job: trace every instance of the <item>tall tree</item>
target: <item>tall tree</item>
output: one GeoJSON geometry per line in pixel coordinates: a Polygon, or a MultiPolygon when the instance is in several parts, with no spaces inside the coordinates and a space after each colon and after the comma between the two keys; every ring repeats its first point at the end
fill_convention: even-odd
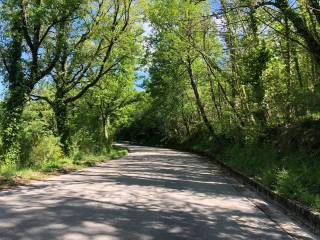
{"type": "MultiPolygon", "coordinates": [[[[191,1],[190,2],[180,1],[159,1],[155,4],[150,6],[152,12],[150,16],[151,21],[160,36],[165,36],[171,39],[172,48],[176,51],[178,62],[176,63],[182,65],[187,73],[187,75],[193,94],[196,106],[204,125],[213,136],[216,136],[215,131],[210,122],[205,104],[203,102],[199,88],[200,79],[197,79],[197,72],[194,68],[200,68],[201,62],[201,54],[197,48],[200,41],[202,44],[202,32],[200,31],[201,27],[205,20],[201,20],[202,16],[209,13],[207,11],[208,4],[204,3],[198,5],[191,1]],[[167,7],[165,11],[158,11],[159,5],[160,4],[167,7]],[[176,19],[182,19],[179,21],[176,19]]],[[[212,55],[215,49],[210,49],[212,55]]]]}
{"type": "Polygon", "coordinates": [[[60,138],[64,153],[67,155],[70,153],[70,130],[68,124],[68,107],[86,94],[89,89],[93,87],[110,72],[115,71],[119,71],[120,64],[128,58],[132,58],[133,46],[130,42],[134,40],[135,34],[133,22],[130,18],[131,16],[132,0],[120,0],[110,1],[101,0],[97,1],[88,1],[87,8],[78,19],[78,25],[71,23],[65,28],[64,36],[63,51],[51,75],[54,85],[55,91],[54,96],[40,96],[36,94],[32,95],[36,99],[45,100],[51,105],[56,117],[57,134],[60,138]],[[92,20],[87,23],[87,19],[92,20]]]}
{"type": "Polygon", "coordinates": [[[3,1],[1,8],[1,21],[6,25],[3,27],[4,33],[4,38],[1,44],[1,58],[3,62],[5,77],[5,81],[8,86],[8,92],[5,101],[5,105],[4,116],[2,125],[3,129],[2,136],[2,161],[13,162],[19,159],[19,148],[18,139],[20,118],[25,105],[30,96],[32,91],[37,83],[48,75],[53,69],[59,59],[62,50],[63,36],[64,28],[71,19],[81,3],[81,1],[44,1],[40,0],[34,1],[18,0],[12,1],[3,1]],[[44,46],[49,43],[53,46],[49,49],[44,46]]]}

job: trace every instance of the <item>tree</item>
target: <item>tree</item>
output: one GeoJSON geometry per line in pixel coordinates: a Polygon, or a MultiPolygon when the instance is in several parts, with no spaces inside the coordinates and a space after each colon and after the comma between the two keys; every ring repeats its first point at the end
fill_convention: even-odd
{"type": "MultiPolygon", "coordinates": [[[[97,84],[95,88],[90,89],[86,95],[80,100],[78,110],[75,111],[81,114],[76,118],[76,122],[83,123],[85,117],[87,117],[88,122],[84,125],[91,130],[88,131],[96,141],[96,146],[101,149],[95,151],[109,152],[113,141],[114,133],[118,127],[126,122],[126,117],[131,110],[130,107],[141,99],[140,94],[134,90],[133,84],[134,80],[134,73],[133,69],[135,60],[122,65],[120,71],[111,73],[103,78],[105,78],[97,84]]],[[[80,131],[78,130],[85,127],[83,124],[76,124],[77,128],[74,132],[80,131]]]]}
{"type": "MultiPolygon", "coordinates": [[[[318,65],[320,64],[320,45],[318,33],[313,31],[310,29],[301,12],[301,4],[298,3],[298,10],[294,10],[294,6],[290,6],[288,0],[276,0],[272,1],[257,1],[256,7],[267,6],[272,6],[280,10],[283,15],[292,23],[297,33],[304,41],[306,45],[306,48],[309,52],[314,58],[318,65]]],[[[320,24],[320,15],[319,10],[320,8],[318,0],[306,0],[307,8],[311,9],[310,13],[315,18],[318,23],[314,23],[318,25],[320,24]]]]}
{"type": "Polygon", "coordinates": [[[89,1],[86,10],[78,17],[77,24],[71,23],[65,28],[64,37],[63,50],[60,58],[51,75],[54,85],[55,91],[54,96],[40,96],[36,94],[32,95],[35,99],[44,100],[50,104],[55,114],[56,118],[57,134],[60,138],[61,144],[66,155],[70,154],[70,130],[68,124],[68,108],[87,93],[89,89],[93,88],[100,80],[113,71],[119,71],[120,64],[128,58],[132,58],[133,46],[131,43],[136,34],[131,17],[132,0],[118,0],[109,2],[104,0],[98,1],[89,1]],[[86,19],[90,19],[89,23],[86,19]]]}
{"type": "MultiPolygon", "coordinates": [[[[194,4],[194,2],[174,1],[169,2],[167,1],[159,1],[155,4],[150,6],[151,11],[150,18],[151,22],[158,33],[160,37],[168,38],[172,41],[170,43],[175,52],[177,61],[175,64],[181,65],[183,66],[189,80],[193,93],[198,112],[204,124],[212,136],[216,136],[215,130],[212,126],[207,113],[205,105],[201,97],[198,84],[197,73],[198,69],[195,71],[194,67],[201,68],[202,61],[201,54],[197,48],[198,44],[203,41],[202,32],[198,29],[202,29],[202,25],[208,24],[209,20],[201,20],[201,18],[206,12],[207,4],[194,4]],[[158,11],[160,4],[167,7],[165,12],[162,7],[162,11],[158,11]],[[180,18],[180,22],[176,20],[180,18]]],[[[214,54],[215,49],[211,49],[210,54],[214,54]]],[[[211,39],[212,42],[215,39],[211,39]]]]}
{"type": "Polygon", "coordinates": [[[3,38],[1,44],[1,58],[3,63],[5,75],[5,81],[8,86],[8,92],[6,96],[3,122],[2,143],[2,161],[13,162],[19,160],[19,145],[17,140],[19,133],[19,125],[23,109],[37,83],[44,78],[52,71],[60,57],[63,46],[63,32],[67,24],[72,18],[82,1],[45,1],[39,0],[35,1],[15,0],[13,1],[3,1],[1,7],[3,27],[3,38]],[[47,43],[52,46],[50,48],[46,47],[47,43]]]}

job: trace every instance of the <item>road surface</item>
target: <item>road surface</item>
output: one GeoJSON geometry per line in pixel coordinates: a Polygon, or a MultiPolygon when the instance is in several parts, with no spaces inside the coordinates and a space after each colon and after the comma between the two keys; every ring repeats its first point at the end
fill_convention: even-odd
{"type": "MultiPolygon", "coordinates": [[[[56,239],[71,240],[117,240],[121,239],[136,240],[175,240],[254,239],[293,239],[291,235],[284,230],[283,226],[259,209],[250,198],[244,195],[237,184],[223,173],[219,168],[196,155],[165,149],[135,146],[130,146],[130,154],[120,159],[115,160],[75,173],[53,177],[45,181],[38,182],[11,190],[0,192],[0,239],[17,240],[52,240],[56,239]]],[[[299,227],[294,234],[297,239],[316,239],[299,227]]],[[[290,220],[284,220],[289,224],[296,225],[290,220]]]]}

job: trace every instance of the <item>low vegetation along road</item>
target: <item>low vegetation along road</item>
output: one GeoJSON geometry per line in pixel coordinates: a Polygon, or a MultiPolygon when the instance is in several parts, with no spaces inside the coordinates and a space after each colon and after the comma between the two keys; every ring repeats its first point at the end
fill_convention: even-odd
{"type": "Polygon", "coordinates": [[[57,176],[47,180],[0,193],[0,239],[21,240],[74,239],[72,240],[133,239],[145,240],[160,239],[166,240],[177,239],[198,240],[217,239],[316,239],[280,213],[273,214],[273,207],[266,203],[268,214],[256,206],[264,202],[227,176],[216,166],[195,155],[165,149],[133,146],[129,146],[131,152],[125,157],[71,174],[57,176]]]}

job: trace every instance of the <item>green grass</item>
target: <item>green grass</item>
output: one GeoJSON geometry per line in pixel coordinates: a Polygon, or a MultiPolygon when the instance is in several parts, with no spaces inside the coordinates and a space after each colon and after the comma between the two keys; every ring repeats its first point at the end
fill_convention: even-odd
{"type": "Polygon", "coordinates": [[[101,154],[79,154],[71,158],[62,158],[58,160],[44,163],[40,165],[27,168],[21,168],[14,166],[4,166],[0,167],[0,189],[7,188],[18,185],[25,184],[33,180],[41,180],[45,179],[49,176],[64,173],[66,173],[79,170],[86,167],[94,166],[99,163],[103,162],[126,155],[129,151],[125,148],[115,146],[111,149],[109,153],[101,154]]]}
{"type": "Polygon", "coordinates": [[[240,171],[248,176],[252,177],[259,181],[281,195],[290,199],[299,201],[315,210],[320,211],[320,162],[319,155],[314,155],[298,152],[281,153],[272,147],[249,145],[240,147],[236,145],[227,148],[225,152],[220,154],[218,157],[228,165],[240,171]]]}

